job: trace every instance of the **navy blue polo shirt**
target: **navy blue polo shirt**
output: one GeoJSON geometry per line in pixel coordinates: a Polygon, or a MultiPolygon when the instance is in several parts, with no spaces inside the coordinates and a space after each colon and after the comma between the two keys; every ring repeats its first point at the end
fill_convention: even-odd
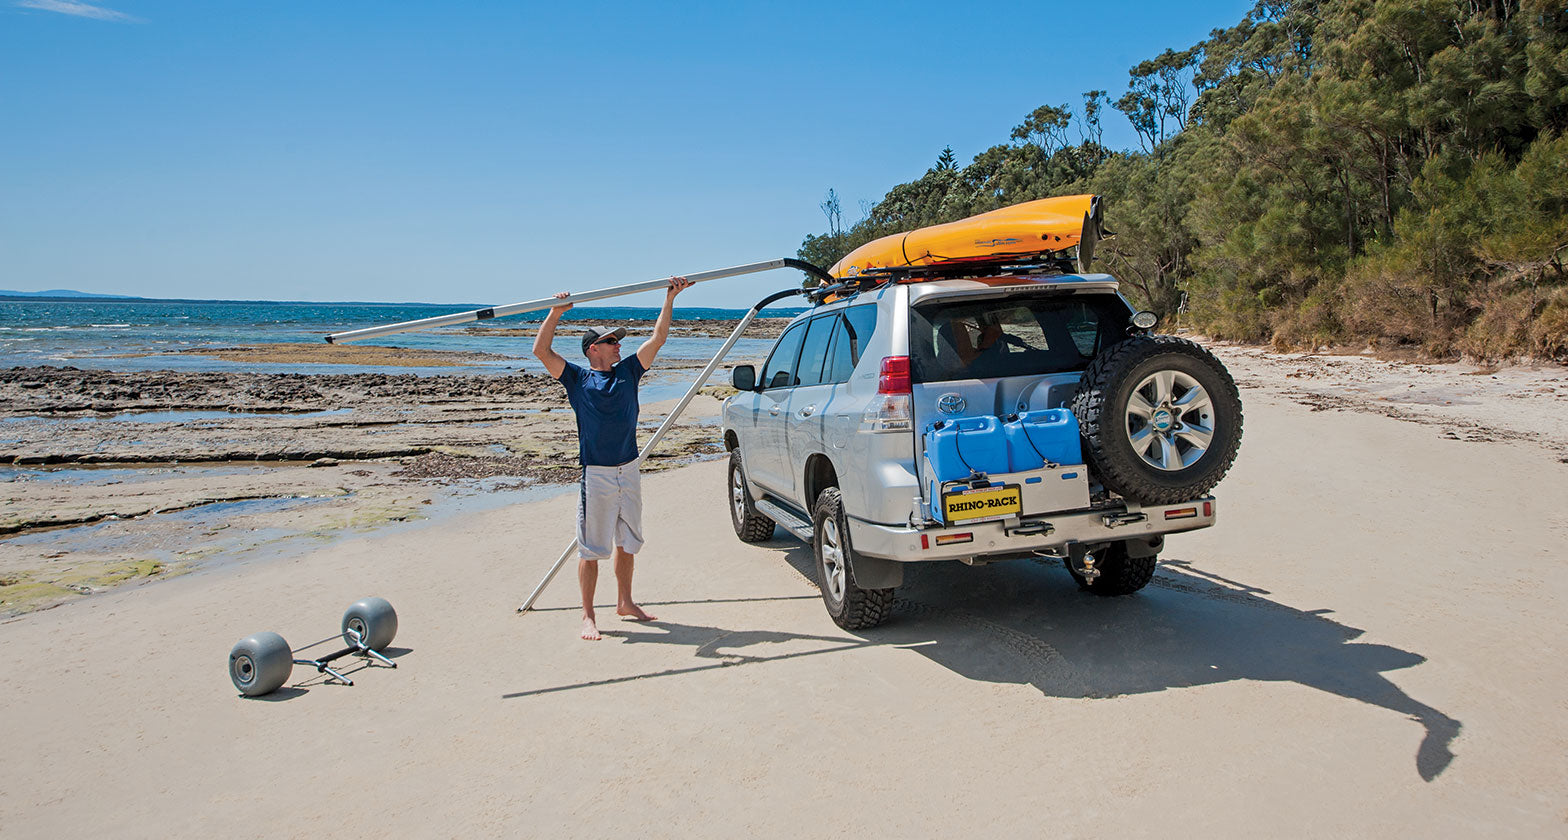
{"type": "Polygon", "coordinates": [[[600,371],[567,362],[559,379],[566,389],[569,401],[575,411],[579,441],[579,458],[582,465],[618,466],[634,460],[637,454],[635,436],[639,409],[638,382],[647,371],[635,353],[617,363],[610,371],[600,371]]]}

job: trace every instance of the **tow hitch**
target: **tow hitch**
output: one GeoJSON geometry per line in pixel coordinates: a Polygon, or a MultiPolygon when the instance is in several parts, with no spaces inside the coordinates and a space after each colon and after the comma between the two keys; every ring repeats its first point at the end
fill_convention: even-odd
{"type": "Polygon", "coordinates": [[[1092,585],[1102,573],[1096,566],[1096,558],[1083,543],[1074,542],[1068,545],[1068,561],[1071,569],[1083,578],[1086,584],[1092,585]]]}

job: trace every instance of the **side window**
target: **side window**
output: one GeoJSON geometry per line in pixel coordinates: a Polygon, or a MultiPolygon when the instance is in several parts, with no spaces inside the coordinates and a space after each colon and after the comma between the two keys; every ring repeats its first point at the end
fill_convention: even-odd
{"type": "Polygon", "coordinates": [[[1067,312],[1066,327],[1076,348],[1083,357],[1091,358],[1097,354],[1100,341],[1101,325],[1096,312],[1082,304],[1078,304],[1067,312]]]}
{"type": "Polygon", "coordinates": [[[838,315],[834,314],[812,319],[805,338],[793,385],[814,385],[823,382],[824,364],[828,354],[829,344],[833,326],[839,320],[838,315]]]}
{"type": "Polygon", "coordinates": [[[876,321],[876,305],[860,305],[848,308],[842,312],[843,317],[835,327],[829,367],[824,376],[824,382],[835,383],[847,382],[870,340],[876,321]]]}
{"type": "Polygon", "coordinates": [[[800,322],[789,328],[780,338],[763,369],[761,380],[763,389],[786,387],[791,386],[795,362],[805,333],[806,322],[800,322]]]}
{"type": "Polygon", "coordinates": [[[827,366],[824,375],[824,382],[830,384],[842,383],[847,381],[854,366],[853,356],[854,344],[849,335],[850,328],[847,321],[840,317],[835,322],[827,366]]]}
{"type": "MultiPolygon", "coordinates": [[[[877,318],[877,308],[875,304],[848,307],[843,313],[847,323],[848,335],[851,341],[850,367],[857,365],[866,348],[869,344],[876,326],[877,318]]],[[[849,378],[849,371],[845,371],[843,377],[844,382],[849,378]]]]}

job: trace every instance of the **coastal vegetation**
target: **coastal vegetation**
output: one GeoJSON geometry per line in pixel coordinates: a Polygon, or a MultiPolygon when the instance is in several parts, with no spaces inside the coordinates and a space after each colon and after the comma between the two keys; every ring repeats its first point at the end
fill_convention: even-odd
{"type": "Polygon", "coordinates": [[[1568,10],[1559,0],[1264,0],[1237,23],[1186,49],[1166,51],[1131,68],[1127,90],[1116,97],[1104,90],[1086,91],[1080,104],[1044,104],[1025,116],[1009,137],[961,165],[949,147],[918,179],[895,186],[847,227],[833,190],[822,204],[829,229],[806,237],[798,255],[825,267],[869,240],[1041,197],[1097,193],[1108,201],[1107,225],[1117,234],[1096,251],[1096,268],[1116,274],[1135,303],[1218,338],[1271,343],[1282,349],[1344,344],[1477,360],[1524,356],[1568,361],[1568,10]],[[1103,145],[1103,123],[1113,109],[1132,122],[1140,148],[1117,151],[1103,145]]]}

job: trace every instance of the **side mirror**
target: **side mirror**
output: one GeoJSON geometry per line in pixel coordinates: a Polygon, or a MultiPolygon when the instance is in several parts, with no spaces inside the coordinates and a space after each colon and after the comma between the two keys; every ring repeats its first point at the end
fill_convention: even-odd
{"type": "Polygon", "coordinates": [[[754,391],[756,383],[756,372],[753,364],[737,365],[732,371],[732,384],[738,391],[754,391]]]}

